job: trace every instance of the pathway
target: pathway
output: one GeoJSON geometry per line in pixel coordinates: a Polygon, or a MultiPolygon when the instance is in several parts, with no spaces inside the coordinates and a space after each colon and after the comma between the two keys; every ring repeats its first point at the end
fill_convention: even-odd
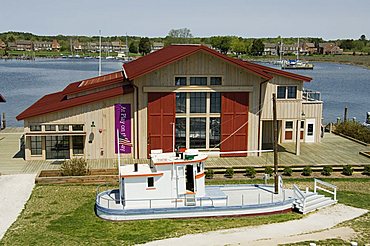
{"type": "Polygon", "coordinates": [[[345,227],[330,229],[333,227],[345,221],[354,219],[368,212],[367,210],[352,207],[341,204],[339,204],[320,210],[318,212],[310,214],[302,219],[253,227],[248,227],[216,231],[206,233],[187,235],[178,238],[174,238],[156,241],[144,245],[174,245],[178,246],[185,245],[276,245],[282,243],[292,243],[310,240],[312,241],[333,238],[341,238],[347,240],[354,236],[354,232],[351,228],[345,227]]]}

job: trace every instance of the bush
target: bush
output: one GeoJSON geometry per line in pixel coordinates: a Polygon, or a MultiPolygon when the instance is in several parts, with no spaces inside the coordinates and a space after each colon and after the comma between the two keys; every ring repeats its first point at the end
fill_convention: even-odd
{"type": "Polygon", "coordinates": [[[274,172],[272,167],[268,166],[266,168],[265,166],[264,172],[265,174],[269,174],[271,176],[274,172]]]}
{"type": "Polygon", "coordinates": [[[324,166],[321,172],[322,175],[326,176],[330,176],[333,171],[333,168],[330,166],[324,166]]]}
{"type": "Polygon", "coordinates": [[[292,170],[290,167],[285,167],[283,171],[283,175],[286,176],[292,176],[293,171],[292,170]]]}
{"type": "Polygon", "coordinates": [[[254,178],[256,175],[256,171],[254,167],[247,167],[246,170],[245,174],[247,177],[254,178]]]}
{"type": "Polygon", "coordinates": [[[232,168],[227,168],[225,174],[226,177],[232,178],[234,174],[234,169],[232,168]]]}
{"type": "Polygon", "coordinates": [[[206,179],[213,179],[214,175],[214,170],[212,169],[208,169],[210,170],[207,170],[205,175],[206,179]]]}
{"type": "Polygon", "coordinates": [[[89,172],[86,160],[82,158],[72,158],[74,159],[67,160],[63,162],[61,166],[61,170],[62,176],[83,176],[88,174],[89,172]]]}
{"type": "Polygon", "coordinates": [[[302,175],[305,176],[310,176],[312,174],[312,170],[310,166],[306,166],[306,168],[305,166],[302,172],[302,175]]]}
{"type": "Polygon", "coordinates": [[[363,174],[366,175],[370,176],[370,165],[368,165],[364,167],[364,169],[363,174]]]}
{"type": "Polygon", "coordinates": [[[370,143],[370,129],[364,126],[357,122],[349,121],[347,121],[337,125],[335,131],[351,137],[366,143],[370,143]]]}
{"type": "Polygon", "coordinates": [[[347,176],[351,176],[353,173],[353,169],[351,165],[345,165],[343,168],[342,174],[346,175],[347,176]]]}

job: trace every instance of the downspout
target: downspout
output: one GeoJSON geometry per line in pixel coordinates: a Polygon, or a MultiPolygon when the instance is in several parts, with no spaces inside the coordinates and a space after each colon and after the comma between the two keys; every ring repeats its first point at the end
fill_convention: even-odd
{"type": "MultiPolygon", "coordinates": [[[[270,80],[271,79],[268,79],[263,81],[260,83],[259,100],[259,104],[258,113],[259,111],[258,117],[258,121],[259,119],[258,124],[258,149],[261,150],[260,145],[261,141],[260,136],[261,138],[261,117],[262,109],[261,111],[262,107],[262,85],[270,80]]],[[[259,157],[261,153],[259,151],[258,155],[259,157]]]]}

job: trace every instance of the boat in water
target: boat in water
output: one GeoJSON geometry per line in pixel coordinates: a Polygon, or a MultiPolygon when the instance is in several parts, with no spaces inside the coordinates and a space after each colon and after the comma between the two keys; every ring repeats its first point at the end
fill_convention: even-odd
{"type": "Polygon", "coordinates": [[[281,68],[284,69],[313,69],[314,67],[314,65],[308,62],[299,60],[298,59],[296,60],[283,60],[281,64],[281,68]]]}

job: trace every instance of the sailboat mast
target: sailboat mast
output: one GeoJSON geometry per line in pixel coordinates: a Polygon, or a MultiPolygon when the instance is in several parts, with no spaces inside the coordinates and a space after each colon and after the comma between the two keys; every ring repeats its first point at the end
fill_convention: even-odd
{"type": "Polygon", "coordinates": [[[299,38],[298,36],[297,50],[297,62],[299,59],[299,38]]]}

